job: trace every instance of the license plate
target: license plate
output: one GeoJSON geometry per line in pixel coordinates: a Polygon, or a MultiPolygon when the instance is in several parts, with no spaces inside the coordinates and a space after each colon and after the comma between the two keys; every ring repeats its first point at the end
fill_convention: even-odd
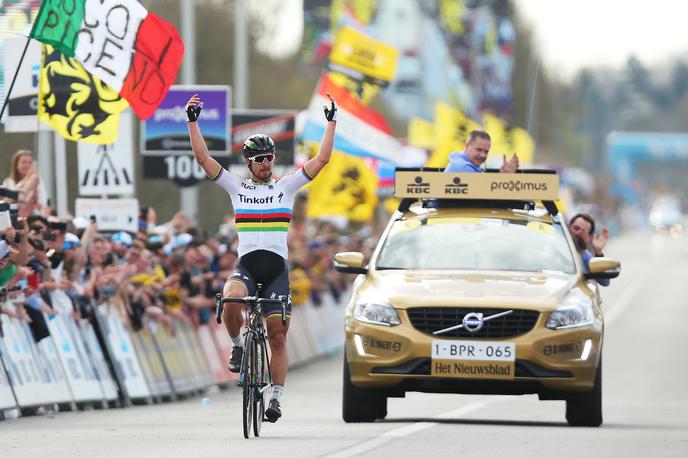
{"type": "Polygon", "coordinates": [[[448,377],[490,379],[513,379],[515,370],[515,344],[503,342],[467,341],[457,341],[435,340],[432,343],[431,358],[431,375],[448,377]]]}

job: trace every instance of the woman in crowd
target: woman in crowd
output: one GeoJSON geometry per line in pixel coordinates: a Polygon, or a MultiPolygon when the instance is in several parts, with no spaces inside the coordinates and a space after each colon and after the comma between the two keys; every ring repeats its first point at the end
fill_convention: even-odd
{"type": "Polygon", "coordinates": [[[48,204],[48,196],[34,163],[32,151],[22,149],[15,152],[11,159],[10,175],[3,181],[2,186],[12,190],[20,190],[25,195],[20,195],[20,203],[24,204],[23,207],[33,209],[38,204],[41,206],[48,204]]]}

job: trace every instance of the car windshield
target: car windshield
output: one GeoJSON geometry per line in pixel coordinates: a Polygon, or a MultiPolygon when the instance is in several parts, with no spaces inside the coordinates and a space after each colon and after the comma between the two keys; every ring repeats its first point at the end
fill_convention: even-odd
{"type": "Polygon", "coordinates": [[[427,217],[396,221],[385,239],[376,263],[376,269],[441,269],[464,270],[496,270],[538,272],[553,271],[574,274],[575,268],[572,251],[568,246],[561,225],[542,222],[489,218],[427,217]]]}

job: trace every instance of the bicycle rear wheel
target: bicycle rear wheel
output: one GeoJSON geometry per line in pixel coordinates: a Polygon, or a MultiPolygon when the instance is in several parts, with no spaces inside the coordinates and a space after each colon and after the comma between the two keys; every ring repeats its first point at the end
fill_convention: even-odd
{"type": "Polygon", "coordinates": [[[265,343],[261,340],[257,339],[254,341],[255,349],[254,371],[256,384],[254,392],[253,409],[253,429],[255,437],[259,437],[265,411],[264,394],[265,393],[264,389],[266,381],[265,366],[265,343]]]}
{"type": "Polygon", "coordinates": [[[243,406],[242,412],[243,422],[243,431],[244,437],[248,439],[250,436],[254,406],[255,386],[254,370],[255,350],[255,342],[252,334],[247,333],[245,341],[245,345],[241,371],[242,377],[242,384],[243,406]]]}

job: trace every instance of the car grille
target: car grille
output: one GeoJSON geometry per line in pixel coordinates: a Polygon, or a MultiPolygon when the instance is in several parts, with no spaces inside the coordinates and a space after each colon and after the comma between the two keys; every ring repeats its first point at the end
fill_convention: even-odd
{"type": "Polygon", "coordinates": [[[469,332],[463,328],[450,331],[436,336],[438,338],[444,338],[448,337],[476,339],[507,338],[517,336],[528,332],[533,328],[539,317],[539,312],[530,310],[499,308],[432,307],[419,307],[406,310],[412,324],[417,330],[430,335],[436,331],[461,324],[465,315],[472,312],[482,313],[484,318],[505,311],[512,310],[512,313],[488,321],[484,321],[482,329],[477,332],[469,332]]]}

